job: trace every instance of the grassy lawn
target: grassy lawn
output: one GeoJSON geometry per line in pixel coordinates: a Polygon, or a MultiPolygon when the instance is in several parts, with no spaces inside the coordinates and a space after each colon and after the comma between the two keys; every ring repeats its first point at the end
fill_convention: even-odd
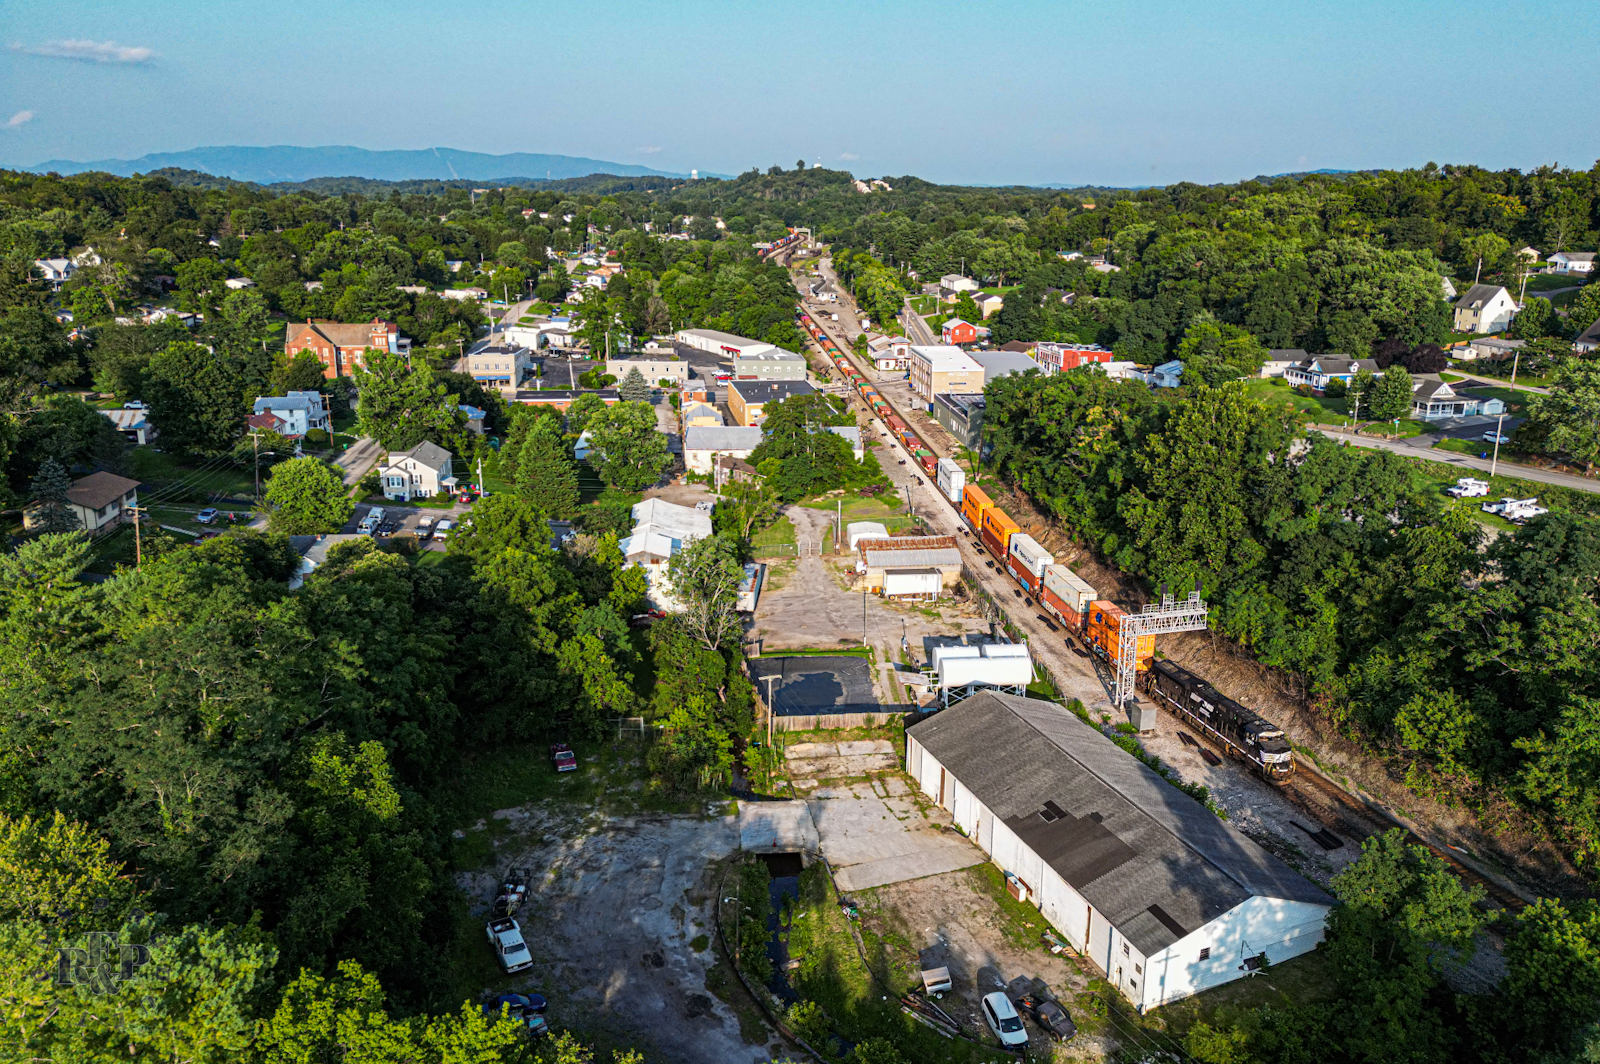
{"type": "Polygon", "coordinates": [[[915,523],[906,513],[903,506],[896,496],[887,494],[880,496],[859,497],[851,495],[813,498],[799,504],[807,508],[829,512],[839,512],[846,526],[852,522],[871,521],[882,523],[892,533],[915,527],[915,523]]]}
{"type": "Polygon", "coordinates": [[[1147,1022],[1163,1025],[1169,1036],[1180,1039],[1198,1022],[1215,1023],[1231,1010],[1246,1010],[1265,1005],[1289,1006],[1337,1000],[1338,994],[1325,953],[1313,951],[1271,967],[1260,975],[1236,980],[1162,1007],[1150,1013],[1147,1022]]]}
{"type": "Polygon", "coordinates": [[[796,543],[796,533],[792,522],[786,517],[781,517],[772,525],[754,534],[751,541],[752,551],[755,556],[762,556],[763,552],[784,551],[793,553],[796,543]]]}
{"type": "Polygon", "coordinates": [[[1584,278],[1580,276],[1553,274],[1539,274],[1527,277],[1525,292],[1529,294],[1540,294],[1553,290],[1584,285],[1584,278]]]}
{"type": "MultiPolygon", "coordinates": [[[[1424,459],[1410,461],[1414,488],[1419,491],[1431,491],[1443,496],[1444,490],[1465,475],[1489,480],[1490,487],[1487,501],[1504,497],[1523,498],[1537,497],[1541,505],[1589,514],[1600,513],[1600,496],[1556,485],[1525,480],[1514,476],[1500,475],[1488,477],[1486,471],[1470,470],[1424,459]]],[[[1486,498],[1464,500],[1480,523],[1506,529],[1514,526],[1493,515],[1482,513],[1479,507],[1486,498]]],[[[1508,453],[1502,446],[1501,455],[1505,459],[1508,453]]]]}
{"type": "MultiPolygon", "coordinates": [[[[142,500],[155,500],[163,502],[195,502],[203,505],[215,495],[251,496],[254,491],[252,469],[250,462],[236,463],[232,458],[186,461],[181,461],[173,454],[157,451],[149,447],[135,447],[129,451],[131,475],[141,482],[142,500]]],[[[266,480],[267,466],[263,464],[262,473],[266,480]]]]}
{"type": "Polygon", "coordinates": [[[357,420],[356,413],[347,408],[332,413],[331,419],[334,432],[339,433],[349,433],[353,431],[357,420]]]}
{"type": "Polygon", "coordinates": [[[1299,394],[1280,378],[1248,380],[1244,386],[1247,397],[1268,402],[1291,405],[1295,411],[1319,422],[1343,419],[1349,416],[1348,404],[1344,398],[1335,399],[1303,396],[1299,394]]]}
{"type": "Polygon", "coordinates": [[[801,963],[789,978],[801,998],[815,1003],[825,1013],[827,1031],[807,1040],[831,1063],[846,1060],[846,1045],[875,1037],[891,1039],[905,1058],[923,1064],[950,1064],[1013,1059],[994,1050],[962,1040],[944,1038],[905,1015],[888,990],[902,991],[908,983],[906,972],[887,958],[887,944],[864,929],[863,940],[868,956],[873,958],[878,981],[862,958],[825,867],[819,861],[801,874],[799,900],[779,913],[779,934],[787,939],[789,954],[801,963]]]}
{"type": "Polygon", "coordinates": [[[1524,416],[1526,409],[1529,393],[1507,387],[1469,386],[1458,389],[1458,393],[1486,399],[1493,398],[1499,399],[1506,405],[1506,414],[1514,416],[1524,416]]]}
{"type": "MultiPolygon", "coordinates": [[[[1510,392],[1510,363],[1495,362],[1485,365],[1470,364],[1458,367],[1456,371],[1446,371],[1440,374],[1445,379],[1454,381],[1462,379],[1464,375],[1470,375],[1483,379],[1506,381],[1506,392],[1510,392]],[[1493,366],[1497,372],[1489,372],[1489,366],[1493,366]]],[[[1523,367],[1517,374],[1518,392],[1524,387],[1546,387],[1549,383],[1548,377],[1529,372],[1523,367]]]]}

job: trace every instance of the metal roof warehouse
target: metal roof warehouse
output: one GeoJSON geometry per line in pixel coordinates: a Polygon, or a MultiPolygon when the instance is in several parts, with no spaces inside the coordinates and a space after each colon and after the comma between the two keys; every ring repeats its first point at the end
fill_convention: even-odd
{"type": "Polygon", "coordinates": [[[911,727],[907,732],[907,768],[925,794],[947,810],[996,865],[1025,883],[1042,914],[1142,1011],[1256,971],[1263,958],[1276,963],[1310,951],[1321,941],[1332,898],[1108,739],[1103,733],[1053,703],[984,691],[911,727]]]}

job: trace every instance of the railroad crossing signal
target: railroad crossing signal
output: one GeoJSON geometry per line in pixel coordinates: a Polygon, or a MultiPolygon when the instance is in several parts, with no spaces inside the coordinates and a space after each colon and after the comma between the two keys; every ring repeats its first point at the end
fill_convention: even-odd
{"type": "Polygon", "coordinates": [[[1139,614],[1125,613],[1119,621],[1118,652],[1113,702],[1120,710],[1134,694],[1136,678],[1138,638],[1148,636],[1206,629],[1208,608],[1197,590],[1181,603],[1166,593],[1164,587],[1161,604],[1145,604],[1139,614]]]}

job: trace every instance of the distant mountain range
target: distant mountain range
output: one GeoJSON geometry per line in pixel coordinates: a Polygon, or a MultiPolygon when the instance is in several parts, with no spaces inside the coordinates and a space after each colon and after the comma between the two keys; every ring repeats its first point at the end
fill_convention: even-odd
{"type": "Polygon", "coordinates": [[[642,166],[561,155],[518,153],[497,155],[442,148],[376,151],[349,146],[300,147],[296,146],[216,146],[178,152],[154,153],[135,159],[104,159],[84,162],[54,159],[26,168],[33,172],[71,174],[94,171],[126,176],[167,168],[181,168],[263,185],[331,177],[356,177],[394,181],[425,179],[491,181],[510,178],[555,179],[582,177],[597,173],[624,176],[688,177],[642,166]]]}

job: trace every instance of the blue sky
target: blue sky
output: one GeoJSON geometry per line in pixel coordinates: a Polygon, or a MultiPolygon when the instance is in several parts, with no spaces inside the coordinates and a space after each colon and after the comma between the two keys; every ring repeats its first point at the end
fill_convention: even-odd
{"type": "Polygon", "coordinates": [[[1221,0],[1214,2],[809,0],[805,3],[717,0],[602,4],[385,0],[140,0],[5,0],[0,26],[0,165],[123,157],[216,144],[350,144],[374,149],[443,146],[486,152],[555,152],[685,171],[734,172],[804,158],[867,176],[911,174],[945,182],[1144,185],[1186,180],[1210,183],[1302,169],[1418,166],[1429,160],[1525,168],[1553,162],[1587,169],[1600,155],[1591,70],[1600,17],[1585,5],[1517,13],[1479,0],[1221,0]],[[1572,71],[1576,88],[1550,91],[1550,71],[1572,71]]]}

